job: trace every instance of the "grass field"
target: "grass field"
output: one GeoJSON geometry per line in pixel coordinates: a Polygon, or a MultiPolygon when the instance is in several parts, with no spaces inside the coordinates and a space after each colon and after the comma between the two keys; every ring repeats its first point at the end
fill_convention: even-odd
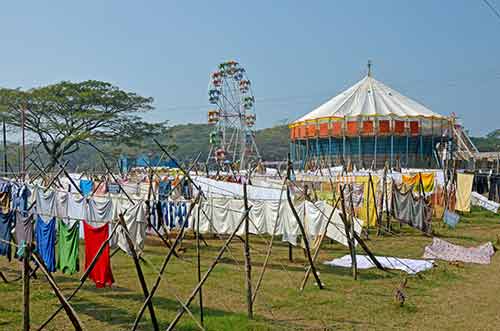
{"type": "MultiPolygon", "coordinates": [[[[359,279],[354,282],[349,270],[324,266],[320,262],[347,254],[347,249],[337,244],[324,243],[317,265],[327,289],[318,290],[311,276],[304,292],[300,293],[298,289],[304,273],[305,259],[300,249],[294,249],[294,263],[288,262],[288,246],[276,240],[270,264],[255,303],[255,321],[247,321],[246,314],[242,241],[235,239],[231,246],[230,254],[226,253],[223,260],[214,270],[203,289],[205,312],[205,325],[207,330],[391,330],[395,329],[416,330],[500,330],[500,257],[494,256],[491,265],[455,265],[440,261],[435,268],[420,275],[409,277],[406,291],[407,299],[402,308],[394,302],[394,291],[406,275],[398,272],[389,273],[376,270],[360,270],[359,279]]],[[[112,266],[116,284],[110,289],[97,289],[89,280],[71,302],[87,330],[129,330],[143,301],[132,260],[122,252],[112,258],[112,266]]],[[[175,297],[185,300],[196,284],[195,249],[193,240],[186,240],[183,261],[173,258],[153,302],[161,325],[164,330],[180,307],[175,297]]],[[[464,217],[456,230],[448,230],[436,224],[435,231],[439,237],[457,244],[476,245],[489,241],[496,243],[500,230],[500,217],[487,212],[476,210],[464,217]]],[[[424,247],[432,240],[404,226],[399,235],[376,237],[373,233],[367,243],[376,255],[418,258],[422,256],[424,247]]],[[[20,330],[22,321],[22,290],[21,281],[0,284],[0,330],[20,330]]],[[[58,302],[40,272],[37,280],[32,280],[31,319],[33,327],[38,326],[58,306],[58,302]]],[[[149,285],[153,282],[166,252],[164,247],[150,243],[146,248],[144,257],[152,264],[142,264],[149,285]]],[[[267,239],[254,236],[251,240],[252,250],[253,280],[257,280],[264,258],[267,239]]],[[[222,244],[221,240],[208,240],[209,247],[202,248],[203,271],[209,266],[222,244]]],[[[65,294],[69,294],[77,284],[79,275],[67,276],[58,272],[53,275],[65,294]]],[[[19,275],[20,264],[0,258],[0,268],[11,280],[19,275]]],[[[68,317],[62,313],[49,325],[48,330],[72,330],[68,317]]],[[[177,330],[197,330],[195,323],[186,313],[178,325],[177,330]]],[[[147,310],[140,325],[140,330],[152,330],[147,310]]],[[[191,306],[195,316],[200,315],[196,299],[191,306]]],[[[81,261],[83,261],[83,242],[81,248],[81,261]]]]}

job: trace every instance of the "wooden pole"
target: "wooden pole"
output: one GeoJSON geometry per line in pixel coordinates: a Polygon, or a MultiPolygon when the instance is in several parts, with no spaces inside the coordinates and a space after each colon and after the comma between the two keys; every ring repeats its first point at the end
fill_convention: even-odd
{"type": "MultiPolygon", "coordinates": [[[[369,239],[369,235],[370,223],[371,220],[370,215],[371,217],[370,208],[370,194],[371,188],[369,182],[367,185],[367,190],[366,197],[367,201],[366,208],[366,235],[365,239],[367,240],[369,239]]],[[[378,232],[377,230],[377,234],[378,236],[378,232]]],[[[369,181],[370,183],[370,178],[369,181]]]]}
{"type": "MultiPolygon", "coordinates": [[[[203,276],[200,282],[195,287],[186,301],[183,307],[188,307],[194,298],[201,287],[208,278],[210,274],[218,263],[224,253],[227,249],[230,243],[238,231],[248,214],[250,210],[248,208],[244,214],[238,223],[238,224],[234,230],[225,242],[223,246],[219,251],[215,259],[210,266],[203,276]]],[[[186,310],[184,308],[179,310],[173,321],[170,324],[167,329],[167,331],[172,331],[186,310]]]]}
{"type": "Polygon", "coordinates": [[[159,272],[157,279],[152,287],[148,297],[147,297],[139,311],[134,322],[132,329],[134,331],[136,330],[144,312],[147,306],[152,299],[155,293],[159,287],[162,277],[171,258],[177,246],[182,240],[185,227],[185,224],[189,218],[195,205],[199,200],[201,196],[198,192],[195,202],[191,204],[188,212],[179,231],[173,244],[164,260],[159,272]]]}
{"type": "Polygon", "coordinates": [[[23,282],[23,331],[30,331],[30,277],[29,272],[30,274],[30,268],[29,264],[31,252],[31,244],[27,243],[24,248],[23,261],[23,278],[22,276],[23,282]]]}
{"type": "MultiPolygon", "coordinates": [[[[309,263],[310,267],[319,289],[323,289],[323,284],[322,284],[313,262],[310,250],[309,242],[303,225],[298,215],[293,203],[291,196],[290,188],[287,184],[286,190],[288,202],[295,219],[296,220],[300,231],[303,238],[305,249],[305,253],[309,263]]],[[[290,155],[289,153],[287,158],[288,162],[287,170],[286,181],[291,181],[291,174],[293,170],[292,163],[290,160],[290,155]]]]}
{"type": "MultiPolygon", "coordinates": [[[[119,222],[121,226],[131,254],[136,270],[140,285],[142,289],[145,298],[149,297],[149,292],[147,286],[141,267],[139,259],[133,243],[130,237],[128,229],[124,219],[123,214],[119,214],[119,222]]],[[[159,331],[159,327],[152,301],[148,301],[148,307],[154,331],[159,331]]]]}
{"type": "MultiPolygon", "coordinates": [[[[253,319],[253,312],[252,293],[251,270],[251,259],[250,255],[249,234],[249,217],[247,212],[244,222],[244,233],[245,231],[244,243],[245,270],[246,283],[245,284],[247,307],[247,314],[249,319],[253,319]]],[[[243,185],[244,201],[244,205],[245,211],[249,210],[247,190],[247,185],[245,182],[243,185]]]]}
{"type": "MultiPolygon", "coordinates": [[[[319,253],[321,247],[321,243],[322,243],[327,233],[328,227],[331,222],[331,218],[332,218],[340,200],[337,200],[328,219],[322,234],[321,234],[318,246],[315,251],[313,257],[313,261],[315,262],[319,253]]],[[[300,287],[300,291],[304,291],[302,290],[304,289],[308,279],[311,271],[311,267],[309,265],[308,267],[303,280],[300,287]]]]}
{"type": "MultiPolygon", "coordinates": [[[[63,171],[64,168],[68,165],[69,161],[69,160],[65,162],[56,174],[51,180],[48,184],[44,191],[45,193],[55,182],[56,181],[57,181],[59,176],[60,176],[63,171]]],[[[36,167],[36,165],[34,162],[33,165],[34,163],[36,167]]]]}
{"type": "MultiPolygon", "coordinates": [[[[201,280],[201,267],[200,234],[200,211],[202,207],[202,200],[200,199],[197,211],[196,237],[196,243],[197,265],[197,276],[198,284],[201,280]]],[[[198,293],[199,297],[200,319],[201,325],[204,326],[204,320],[203,297],[203,291],[201,285],[198,293]]]]}
{"type": "Polygon", "coordinates": [[[356,247],[354,239],[354,234],[355,230],[354,225],[355,214],[354,210],[352,194],[353,191],[352,184],[350,184],[351,193],[349,197],[350,211],[350,215],[349,219],[350,219],[349,225],[351,232],[349,237],[351,241],[352,245],[354,261],[355,269],[356,267],[356,272],[355,279],[357,279],[357,262],[356,247]]]}
{"type": "Polygon", "coordinates": [[[360,245],[367,254],[378,269],[386,271],[384,270],[386,270],[378,260],[373,254],[366,244],[358,235],[354,230],[352,233],[354,237],[354,238],[360,245]]]}
{"type": "Polygon", "coordinates": [[[377,225],[377,235],[380,235],[380,230],[381,222],[379,218],[378,210],[376,202],[376,198],[375,191],[374,187],[373,180],[371,173],[369,173],[369,184],[371,187],[372,194],[374,206],[375,213],[377,225]]]}
{"type": "Polygon", "coordinates": [[[26,153],[25,138],[25,134],[26,110],[24,106],[21,110],[21,121],[22,141],[22,151],[21,149],[22,155],[21,159],[22,169],[22,179],[24,179],[26,174],[26,153]]]}
{"type": "Polygon", "coordinates": [[[280,209],[281,207],[283,190],[285,186],[285,182],[284,182],[281,189],[280,195],[280,199],[278,205],[278,210],[275,221],[273,231],[266,256],[263,264],[262,269],[255,287],[252,300],[252,303],[254,303],[259,289],[269,260],[271,253],[275,236],[280,214],[280,209]]]}
{"type": "Polygon", "coordinates": [[[82,324],[75,311],[58,287],[55,281],[45,265],[42,258],[38,254],[37,252],[32,252],[32,257],[39,267],[42,272],[46,277],[60,303],[64,309],[72,324],[75,330],[79,331],[83,330],[81,324],[82,324]]]}
{"type": "MultiPolygon", "coordinates": [[[[119,224],[116,224],[113,228],[107,240],[104,241],[91,262],[88,267],[80,278],[80,283],[78,286],[67,299],[68,302],[74,297],[81,288],[95,266],[98,260],[104,251],[106,246],[112,238],[117,229],[119,224]]],[[[59,308],[39,327],[38,327],[37,331],[40,331],[52,321],[63,308],[63,306],[59,306],[59,308]]]]}
{"type": "MultiPolygon", "coordinates": [[[[352,239],[351,240],[351,235],[350,226],[351,226],[347,220],[346,206],[344,205],[346,204],[343,189],[340,190],[340,195],[342,210],[342,214],[341,218],[344,224],[345,233],[348,244],[349,250],[351,257],[351,261],[353,278],[356,280],[357,278],[357,262],[352,239]]],[[[345,188],[345,183],[344,186],[345,188]]]]}
{"type": "Polygon", "coordinates": [[[290,189],[291,188],[287,187],[287,199],[294,217],[297,222],[300,231],[303,238],[305,249],[306,256],[319,289],[323,289],[323,285],[318,275],[311,255],[309,243],[304,227],[301,221],[293,204],[291,197],[290,189]]]}
{"type": "MultiPolygon", "coordinates": [[[[387,185],[387,174],[388,168],[386,163],[384,171],[383,191],[384,196],[383,197],[385,200],[386,207],[387,227],[389,232],[391,232],[392,231],[391,226],[391,216],[389,208],[389,203],[387,185]]],[[[381,208],[383,209],[383,202],[381,208]]]]}
{"type": "MultiPolygon", "coordinates": [[[[155,227],[151,225],[150,219],[151,211],[150,201],[151,189],[151,180],[150,182],[150,186],[148,190],[148,199],[145,201],[146,205],[146,221],[149,227],[153,229],[156,234],[162,241],[167,248],[171,248],[171,244],[155,227]]],[[[134,204],[134,202],[124,189],[115,176],[102,155],[100,155],[102,161],[105,167],[112,178],[116,184],[120,187],[120,191],[124,193],[130,203],[134,204]]],[[[178,258],[178,254],[174,251],[174,256],[178,258]]],[[[100,153],[100,151],[96,148],[100,153]]]]}
{"type": "Polygon", "coordinates": [[[6,122],[4,117],[2,115],[2,120],[3,138],[3,164],[4,172],[7,173],[8,171],[7,152],[6,133],[6,122]]]}

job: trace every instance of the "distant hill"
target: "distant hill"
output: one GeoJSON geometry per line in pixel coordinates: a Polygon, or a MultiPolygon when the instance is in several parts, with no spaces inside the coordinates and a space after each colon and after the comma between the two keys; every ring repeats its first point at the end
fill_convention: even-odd
{"type": "MultiPolygon", "coordinates": [[[[213,128],[207,124],[183,124],[171,126],[162,136],[156,137],[164,146],[175,146],[174,153],[181,160],[193,159],[201,152],[200,161],[206,160],[209,152],[209,135],[213,128]]],[[[256,142],[260,153],[263,160],[268,161],[281,160],[285,159],[288,152],[289,144],[288,140],[289,132],[286,125],[277,126],[256,131],[256,142]]],[[[109,161],[114,164],[121,154],[133,157],[142,155],[157,154],[158,148],[152,140],[153,137],[147,136],[131,145],[122,143],[118,140],[110,143],[94,143],[97,147],[106,154],[109,161]]],[[[66,156],[72,170],[78,169],[80,171],[97,168],[103,170],[99,155],[92,147],[85,145],[80,145],[79,149],[70,155],[66,156]]],[[[8,157],[9,163],[13,170],[17,171],[19,164],[19,144],[9,143],[8,148],[8,157]]],[[[40,166],[48,161],[42,148],[38,146],[38,153],[44,161],[42,162],[36,161],[40,166]]],[[[37,152],[29,153],[36,145],[27,145],[28,158],[36,159],[37,152]]],[[[0,145],[0,154],[3,158],[3,152],[0,145]]],[[[30,171],[35,170],[35,166],[31,166],[30,171]]],[[[0,165],[1,170],[4,165],[0,165]]]]}
{"type": "MultiPolygon", "coordinates": [[[[214,128],[206,124],[186,124],[172,126],[168,131],[169,138],[163,139],[164,143],[175,144],[176,148],[175,154],[179,157],[184,158],[191,158],[197,156],[198,152],[202,152],[202,159],[206,159],[209,151],[209,134],[214,128]]],[[[256,142],[262,158],[267,161],[282,160],[286,157],[289,147],[289,131],[287,125],[283,125],[256,131],[256,142]]]]}
{"type": "MultiPolygon", "coordinates": [[[[171,126],[162,136],[156,137],[163,145],[175,146],[175,155],[179,158],[185,160],[193,159],[201,152],[201,161],[206,160],[209,150],[209,137],[212,127],[207,124],[184,124],[171,126]]],[[[285,125],[280,125],[256,131],[256,142],[263,161],[280,161],[285,159],[289,150],[289,128],[285,125]]],[[[114,164],[120,155],[137,156],[144,154],[158,153],[158,147],[153,143],[152,137],[147,136],[133,145],[120,143],[119,140],[111,143],[97,143],[98,148],[106,154],[109,161],[114,164]]],[[[65,158],[70,160],[71,168],[80,170],[102,168],[101,162],[97,152],[89,146],[82,145],[78,151],[65,158]]],[[[483,137],[470,137],[480,151],[500,151],[500,130],[496,130],[483,137]]],[[[19,162],[19,144],[9,143],[8,148],[8,158],[10,166],[17,171],[19,162]]],[[[29,153],[34,146],[27,146],[28,155],[34,159],[35,153],[29,153]]],[[[44,151],[38,147],[38,153],[45,159],[44,151]]],[[[0,145],[0,154],[3,159],[3,152],[0,145]]],[[[29,171],[36,170],[33,165],[29,171]]]]}

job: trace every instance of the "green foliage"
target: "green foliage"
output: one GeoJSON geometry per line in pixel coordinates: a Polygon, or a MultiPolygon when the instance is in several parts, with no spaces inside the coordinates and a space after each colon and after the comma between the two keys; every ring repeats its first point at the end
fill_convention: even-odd
{"type": "Polygon", "coordinates": [[[500,130],[496,130],[491,133],[487,134],[486,137],[471,137],[472,142],[473,142],[480,152],[495,152],[500,150],[500,137],[497,132],[500,130]]]}
{"type": "Polygon", "coordinates": [[[117,87],[105,82],[91,80],[77,83],[65,81],[55,84],[23,91],[18,89],[0,89],[0,103],[3,107],[3,113],[8,124],[18,128],[21,124],[20,118],[24,111],[25,117],[25,128],[37,136],[46,153],[50,156],[52,163],[63,156],[75,152],[81,143],[90,140],[108,140],[118,136],[123,140],[134,141],[139,137],[161,133],[166,123],[153,124],[147,123],[135,114],[152,110],[153,99],[149,97],[143,97],[135,93],[124,91],[117,87]]]}

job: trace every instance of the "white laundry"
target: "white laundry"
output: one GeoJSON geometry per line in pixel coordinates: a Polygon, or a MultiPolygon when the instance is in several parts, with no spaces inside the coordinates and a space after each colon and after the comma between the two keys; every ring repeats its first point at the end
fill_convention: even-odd
{"type": "MultiPolygon", "coordinates": [[[[433,266],[433,261],[411,259],[380,256],[375,256],[375,257],[385,269],[394,269],[403,271],[409,274],[414,274],[431,269],[433,266]]],[[[351,255],[346,255],[340,258],[324,262],[325,265],[349,268],[352,266],[351,255]]],[[[368,269],[376,267],[372,260],[367,255],[356,255],[356,260],[357,268],[362,269],[368,269]]]]}
{"type": "MultiPolygon", "coordinates": [[[[301,234],[296,220],[291,209],[286,200],[279,201],[254,201],[250,200],[248,205],[252,206],[249,216],[250,220],[249,232],[253,234],[265,234],[282,236],[282,240],[297,245],[297,237],[301,234]]],[[[347,246],[347,242],[344,225],[341,218],[339,210],[335,210],[329,223],[328,219],[332,213],[333,207],[324,201],[312,202],[307,201],[294,206],[303,225],[307,236],[310,240],[322,234],[328,224],[326,235],[329,238],[347,246]]],[[[199,226],[201,233],[214,232],[221,234],[229,234],[234,232],[244,212],[244,201],[231,198],[210,198],[206,200],[202,200],[201,204],[199,226]]],[[[200,205],[195,205],[189,223],[195,229],[198,221],[197,216],[200,205]]],[[[362,221],[354,218],[354,230],[359,236],[362,228],[362,221]]],[[[237,234],[242,235],[244,230],[242,226],[238,229],[237,234]]]]}
{"type": "Polygon", "coordinates": [[[498,203],[494,201],[488,200],[487,198],[480,194],[476,192],[471,192],[471,204],[475,206],[479,206],[494,213],[497,213],[499,208],[500,208],[500,203],[498,203]]]}

